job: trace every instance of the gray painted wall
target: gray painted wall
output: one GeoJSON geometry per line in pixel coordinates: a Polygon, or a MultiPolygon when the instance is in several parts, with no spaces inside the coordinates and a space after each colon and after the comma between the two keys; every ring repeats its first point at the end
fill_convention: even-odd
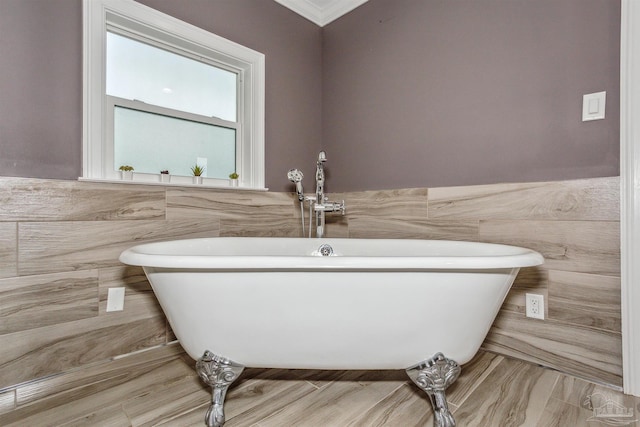
{"type": "Polygon", "coordinates": [[[557,180],[619,175],[619,80],[620,2],[615,0],[372,0],[323,29],[323,146],[327,150],[331,175],[327,185],[330,191],[461,185],[491,183],[557,180]],[[606,120],[581,122],[582,94],[607,91],[606,120]]]}
{"type": "MultiPolygon", "coordinates": [[[[82,0],[0,0],[0,175],[60,179],[76,179],[81,175],[82,97],[82,0]]],[[[144,4],[266,54],[266,183],[272,190],[281,191],[290,190],[285,173],[296,164],[312,164],[321,144],[321,28],[272,1],[262,0],[142,0],[144,4]]]]}
{"type": "Polygon", "coordinates": [[[82,13],[80,0],[0,0],[0,175],[9,176],[74,179],[81,175],[82,125],[82,13]]]}
{"type": "MultiPolygon", "coordinates": [[[[328,151],[328,191],[556,180],[617,175],[619,160],[619,51],[620,9],[619,0],[373,0],[321,29],[271,0],[139,0],[145,4],[266,54],[266,183],[274,191],[291,191],[285,172],[295,166],[306,172],[305,186],[310,189],[316,153],[322,147],[328,151]],[[583,124],[580,119],[582,94],[607,90],[607,119],[583,124]]],[[[81,174],[82,64],[82,25],[81,0],[0,0],[0,176],[75,179],[81,174]]]]}

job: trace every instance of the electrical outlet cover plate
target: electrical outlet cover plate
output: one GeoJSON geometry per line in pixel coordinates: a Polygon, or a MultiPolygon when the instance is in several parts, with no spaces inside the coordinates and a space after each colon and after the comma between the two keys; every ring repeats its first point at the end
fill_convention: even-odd
{"type": "Polygon", "coordinates": [[[532,294],[526,293],[526,316],[532,318],[540,319],[544,320],[544,296],[539,294],[532,294]]]}
{"type": "Polygon", "coordinates": [[[124,306],[125,288],[123,287],[114,287],[112,288],[108,288],[108,294],[106,312],[118,311],[122,311],[124,306]]]}

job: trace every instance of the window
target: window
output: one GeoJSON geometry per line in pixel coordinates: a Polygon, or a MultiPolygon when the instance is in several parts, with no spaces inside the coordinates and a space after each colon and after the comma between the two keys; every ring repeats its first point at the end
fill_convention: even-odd
{"type": "Polygon", "coordinates": [[[84,124],[83,135],[83,179],[118,179],[120,165],[132,165],[135,170],[135,180],[143,182],[157,181],[160,170],[169,170],[174,183],[190,183],[191,167],[197,164],[205,168],[205,183],[211,185],[227,185],[228,175],[233,172],[239,173],[241,186],[251,188],[264,188],[264,55],[254,51],[130,0],[84,0],[85,40],[84,124]]]}

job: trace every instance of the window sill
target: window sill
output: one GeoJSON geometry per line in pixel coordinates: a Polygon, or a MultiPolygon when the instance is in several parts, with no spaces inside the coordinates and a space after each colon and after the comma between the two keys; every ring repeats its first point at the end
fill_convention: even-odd
{"type": "MultiPolygon", "coordinates": [[[[137,185],[146,185],[170,187],[181,187],[198,188],[247,191],[260,191],[264,192],[268,191],[268,188],[255,188],[240,186],[232,186],[222,180],[204,178],[204,182],[201,184],[195,184],[187,182],[165,182],[136,179],[103,179],[79,177],[77,181],[87,182],[110,183],[114,184],[137,185]]],[[[186,177],[178,177],[182,179],[186,177]]]]}

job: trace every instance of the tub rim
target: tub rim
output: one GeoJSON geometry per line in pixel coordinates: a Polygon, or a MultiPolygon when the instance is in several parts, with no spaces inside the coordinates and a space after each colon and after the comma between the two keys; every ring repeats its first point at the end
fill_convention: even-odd
{"type": "Polygon", "coordinates": [[[424,270],[516,268],[537,266],[545,262],[541,254],[533,250],[517,246],[480,242],[441,240],[407,239],[352,239],[344,238],[322,239],[254,237],[212,237],[206,238],[182,239],[145,243],[130,248],[122,252],[119,259],[124,264],[147,267],[185,269],[240,270],[312,270],[316,271],[331,270],[424,270]],[[197,254],[158,254],[157,250],[177,241],[181,244],[200,243],[209,240],[222,244],[239,241],[250,243],[257,241],[276,243],[287,243],[294,240],[300,244],[304,241],[307,249],[315,249],[326,242],[337,247],[345,242],[364,241],[370,244],[399,245],[405,242],[438,242],[433,245],[464,247],[484,247],[500,253],[464,256],[465,255],[449,256],[404,255],[364,256],[339,254],[335,256],[321,256],[313,255],[308,251],[299,255],[279,255],[197,254]]]}

